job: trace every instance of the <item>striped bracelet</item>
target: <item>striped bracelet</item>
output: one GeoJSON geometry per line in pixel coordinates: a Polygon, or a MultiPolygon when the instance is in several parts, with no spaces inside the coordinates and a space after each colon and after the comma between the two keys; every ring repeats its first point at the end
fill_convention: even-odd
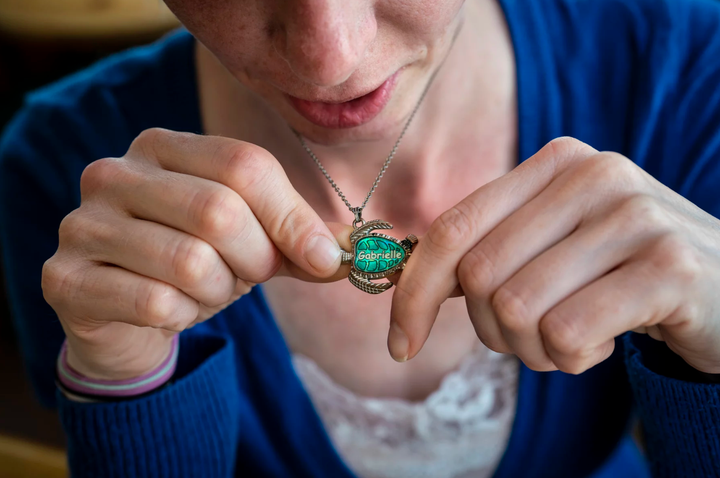
{"type": "Polygon", "coordinates": [[[72,393],[77,393],[83,396],[120,397],[129,397],[144,394],[158,388],[167,382],[172,376],[176,369],[179,346],[178,334],[172,338],[171,351],[161,364],[151,371],[135,378],[120,380],[101,380],[88,377],[74,370],[67,362],[67,339],[63,344],[57,362],[57,378],[63,388],[72,393]]]}

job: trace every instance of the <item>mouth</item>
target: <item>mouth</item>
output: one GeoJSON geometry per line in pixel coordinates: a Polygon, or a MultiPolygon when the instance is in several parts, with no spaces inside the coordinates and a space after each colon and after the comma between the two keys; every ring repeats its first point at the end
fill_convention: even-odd
{"type": "Polygon", "coordinates": [[[309,101],[285,94],[286,98],[296,111],[309,121],[318,126],[331,129],[352,128],[369,122],[383,110],[389,101],[401,70],[398,70],[377,88],[371,92],[347,101],[333,102],[309,101]]]}

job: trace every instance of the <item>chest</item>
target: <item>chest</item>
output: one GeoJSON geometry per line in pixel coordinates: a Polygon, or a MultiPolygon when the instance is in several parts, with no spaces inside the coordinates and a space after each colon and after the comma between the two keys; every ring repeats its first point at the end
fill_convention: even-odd
{"type": "Polygon", "coordinates": [[[463,299],[450,299],[442,306],[431,335],[422,351],[413,360],[406,363],[397,363],[389,355],[386,344],[389,325],[392,291],[372,296],[360,291],[345,280],[330,284],[312,284],[289,278],[277,277],[263,284],[265,296],[291,352],[301,354],[311,358],[338,384],[360,395],[378,397],[399,397],[411,400],[420,400],[436,390],[443,376],[456,367],[478,341],[469,319],[463,299]]]}
{"type": "MultiPolygon", "coordinates": [[[[443,377],[457,366],[479,341],[469,318],[464,298],[449,299],[442,305],[431,333],[421,352],[409,362],[397,363],[389,355],[387,344],[393,289],[380,295],[370,295],[357,289],[345,279],[331,284],[317,284],[277,277],[264,284],[265,295],[291,352],[308,356],[338,384],[362,396],[377,397],[397,397],[412,400],[421,400],[437,389],[443,377]]],[[[408,165],[401,162],[373,198],[364,215],[366,219],[383,219],[394,225],[392,231],[381,231],[401,239],[411,232],[421,238],[438,216],[481,186],[513,169],[514,161],[511,148],[504,148],[504,154],[495,153],[480,167],[470,167],[478,160],[471,155],[469,143],[461,143],[462,148],[448,150],[448,157],[469,158],[467,162],[458,162],[454,168],[440,168],[434,173],[417,179],[417,171],[404,170],[408,165]],[[392,180],[405,177],[413,179],[405,181],[392,180]]],[[[323,219],[332,221],[346,219],[350,215],[339,200],[327,194],[328,188],[317,188],[317,183],[307,183],[290,168],[288,175],[294,186],[323,219]]],[[[366,184],[338,174],[338,179],[349,197],[363,197],[366,184]]]]}

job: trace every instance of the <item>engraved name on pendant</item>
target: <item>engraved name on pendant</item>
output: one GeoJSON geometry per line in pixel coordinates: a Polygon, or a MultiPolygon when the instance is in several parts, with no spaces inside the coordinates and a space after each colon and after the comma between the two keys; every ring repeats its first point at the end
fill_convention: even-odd
{"type": "Polygon", "coordinates": [[[372,232],[377,229],[392,229],[392,225],[383,220],[373,220],[363,224],[353,231],[350,236],[352,252],[343,252],[343,263],[352,265],[349,277],[350,282],[362,291],[372,294],[379,294],[391,288],[393,284],[389,282],[372,283],[373,279],[385,278],[403,269],[412,252],[413,247],[417,242],[417,238],[410,233],[403,241],[391,236],[372,232]]]}

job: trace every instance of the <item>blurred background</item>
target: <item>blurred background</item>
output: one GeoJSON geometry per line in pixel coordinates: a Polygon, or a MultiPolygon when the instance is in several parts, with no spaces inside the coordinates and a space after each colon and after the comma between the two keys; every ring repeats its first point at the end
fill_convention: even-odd
{"type": "MultiPolygon", "coordinates": [[[[160,0],[0,0],[0,132],[21,105],[25,93],[84,67],[109,54],[133,46],[152,41],[178,26],[178,22],[160,0]]],[[[26,380],[13,329],[5,293],[5,283],[0,283],[0,407],[0,478],[44,478],[67,477],[63,435],[56,413],[42,408],[34,397],[26,380]]]]}

